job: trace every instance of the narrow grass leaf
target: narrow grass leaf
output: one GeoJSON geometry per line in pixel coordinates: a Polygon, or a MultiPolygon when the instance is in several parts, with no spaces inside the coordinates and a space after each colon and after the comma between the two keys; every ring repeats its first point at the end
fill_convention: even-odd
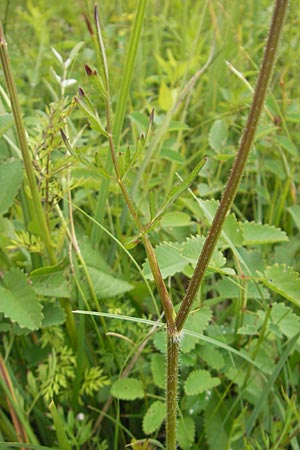
{"type": "Polygon", "coordinates": [[[53,400],[52,400],[49,406],[49,408],[52,418],[54,425],[54,427],[59,445],[60,450],[72,450],[72,449],[68,441],[65,431],[65,425],[59,413],[53,400]]]}

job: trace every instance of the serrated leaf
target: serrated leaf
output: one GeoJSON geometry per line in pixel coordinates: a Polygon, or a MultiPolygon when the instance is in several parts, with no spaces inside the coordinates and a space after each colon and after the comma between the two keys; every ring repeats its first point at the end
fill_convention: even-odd
{"type": "MultiPolygon", "coordinates": [[[[166,242],[157,246],[155,249],[155,252],[157,259],[163,278],[166,278],[175,274],[182,271],[185,266],[188,265],[188,261],[181,255],[178,246],[174,243],[170,243],[166,242]]],[[[153,280],[153,276],[147,259],[143,266],[144,270],[145,277],[148,279],[153,280]]]]}
{"type": "Polygon", "coordinates": [[[153,339],[153,342],[157,350],[159,350],[161,353],[166,354],[167,349],[166,338],[166,332],[164,331],[158,331],[160,332],[156,332],[153,339]]]}
{"type": "Polygon", "coordinates": [[[111,390],[111,395],[121,400],[134,400],[138,398],[144,398],[144,392],[143,385],[141,381],[133,378],[125,378],[121,379],[115,381],[112,385],[111,390]]]}
{"type": "Polygon", "coordinates": [[[65,298],[70,296],[70,287],[66,277],[66,273],[59,271],[58,272],[38,274],[36,273],[32,273],[30,278],[34,289],[37,294],[44,296],[60,298],[65,298]]]}
{"type": "Polygon", "coordinates": [[[165,388],[165,383],[166,365],[166,361],[164,356],[160,354],[154,354],[151,359],[151,369],[154,383],[159,387],[161,388],[165,388]]]}
{"type": "MultiPolygon", "coordinates": [[[[181,253],[184,257],[188,259],[190,263],[194,266],[196,265],[204,243],[206,239],[202,236],[197,235],[187,239],[185,243],[183,244],[181,253]]],[[[219,268],[225,266],[226,260],[222,253],[216,250],[215,250],[209,263],[209,267],[215,267],[219,268]]]]}
{"type": "Polygon", "coordinates": [[[259,273],[260,279],[268,288],[282,296],[298,306],[300,306],[300,299],[299,295],[300,289],[300,280],[298,272],[296,272],[291,268],[284,265],[275,264],[275,265],[268,267],[263,274],[259,273]]]}
{"type": "MultiPolygon", "coordinates": [[[[203,333],[203,332],[207,327],[212,317],[212,313],[209,307],[205,306],[198,311],[190,313],[187,319],[184,328],[187,330],[199,333],[203,333]]],[[[197,342],[199,342],[198,338],[189,335],[184,333],[183,340],[180,347],[182,353],[187,353],[191,351],[195,346],[197,342]]]]}
{"type": "Polygon", "coordinates": [[[98,299],[113,297],[127,292],[133,288],[133,286],[125,281],[114,277],[94,268],[90,267],[88,269],[93,283],[95,292],[98,299]]]}
{"type": "Polygon", "coordinates": [[[209,132],[209,136],[208,138],[210,147],[217,152],[219,152],[225,145],[227,140],[228,128],[227,123],[223,120],[216,120],[211,127],[209,132]]]}
{"type": "Polygon", "coordinates": [[[260,224],[252,222],[245,222],[241,224],[244,238],[244,245],[272,244],[274,243],[283,242],[288,240],[286,233],[280,229],[270,225],[266,224],[260,224]]]}
{"type": "Polygon", "coordinates": [[[166,409],[164,403],[160,401],[155,401],[155,402],[151,404],[146,413],[143,420],[143,430],[145,434],[151,434],[160,428],[165,418],[166,414],[166,409]]]}
{"type": "Polygon", "coordinates": [[[61,305],[60,304],[56,302],[56,303],[49,302],[44,305],[43,312],[44,317],[42,321],[41,327],[43,328],[52,326],[56,326],[64,323],[65,319],[65,312],[61,305]]]}
{"type": "Polygon", "coordinates": [[[220,384],[220,379],[217,377],[212,377],[209,371],[205,370],[196,370],[191,372],[186,381],[184,387],[185,391],[187,395],[197,395],[203,392],[207,391],[220,384]]]}
{"type": "Polygon", "coordinates": [[[0,312],[1,312],[12,321],[17,323],[21,328],[27,328],[30,330],[38,329],[41,325],[43,316],[42,311],[42,307],[37,299],[34,291],[27,281],[26,275],[20,270],[15,268],[4,274],[1,286],[0,284],[0,312]]]}
{"type": "Polygon", "coordinates": [[[13,114],[11,113],[0,114],[0,137],[1,137],[13,126],[14,122],[13,114]]]}
{"type": "Polygon", "coordinates": [[[177,436],[178,442],[180,446],[183,450],[187,450],[191,447],[194,442],[195,436],[195,424],[192,418],[190,417],[181,417],[178,421],[177,428],[177,436]]]}
{"type": "Polygon", "coordinates": [[[13,203],[15,197],[21,185],[23,178],[23,168],[21,160],[11,160],[6,162],[2,162],[0,166],[0,216],[6,213],[13,203]]]}
{"type": "Polygon", "coordinates": [[[200,356],[210,367],[216,370],[219,370],[224,367],[225,363],[224,359],[220,351],[212,346],[208,345],[209,346],[203,346],[201,347],[200,356]]]}
{"type": "Polygon", "coordinates": [[[289,338],[291,338],[300,331],[300,317],[293,313],[292,309],[283,303],[273,303],[272,308],[271,315],[271,319],[273,323],[277,325],[282,333],[289,338]]]}

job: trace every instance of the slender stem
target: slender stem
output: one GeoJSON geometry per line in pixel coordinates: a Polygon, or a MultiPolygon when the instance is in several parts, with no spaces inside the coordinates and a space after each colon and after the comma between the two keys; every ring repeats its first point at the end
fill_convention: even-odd
{"type": "Polygon", "coordinates": [[[55,265],[56,259],[49,232],[44,212],[42,208],[40,196],[38,190],[35,174],[33,167],[31,155],[28,147],[25,130],[15,84],[7,48],[7,43],[3,31],[1,21],[0,24],[0,56],[7,87],[11,102],[11,107],[13,112],[19,144],[22,154],[25,170],[30,191],[32,198],[33,207],[37,222],[39,225],[39,233],[43,240],[50,263],[55,265]]]}
{"type": "Polygon", "coordinates": [[[206,270],[224,223],[227,214],[233,202],[244,170],[254,137],[260,116],[263,109],[264,102],[274,66],[276,52],[279,44],[279,40],[288,4],[288,0],[276,0],[271,21],[271,24],[262,63],[246,125],[240,143],[239,150],[236,157],[221,200],[206,240],[199,258],[193,275],[180,308],[177,315],[176,322],[177,329],[181,330],[192,306],[196,294],[203,279],[206,270]]]}
{"type": "MultiPolygon", "coordinates": [[[[147,0],[139,0],[138,3],[136,13],[135,20],[129,42],[128,51],[125,62],[122,77],[120,89],[120,94],[115,113],[115,117],[112,132],[113,140],[116,148],[118,148],[120,140],[121,132],[124,120],[127,103],[133,72],[134,65],[141,33],[147,0]]],[[[103,178],[99,192],[96,206],[95,217],[98,223],[102,223],[103,221],[105,210],[105,203],[107,198],[109,186],[109,178],[103,178]]],[[[92,245],[97,246],[100,241],[102,233],[96,223],[93,226],[91,236],[92,245]]],[[[112,170],[112,162],[111,155],[108,155],[105,167],[107,173],[111,174],[112,170]]],[[[104,44],[102,49],[104,49],[104,44]]],[[[103,62],[102,55],[101,58],[103,62]]]]}
{"type": "Polygon", "coordinates": [[[176,430],[177,408],[177,400],[178,378],[178,372],[179,350],[180,340],[177,335],[167,332],[167,373],[166,392],[167,402],[166,407],[167,407],[166,430],[166,450],[176,450],[176,430]]]}

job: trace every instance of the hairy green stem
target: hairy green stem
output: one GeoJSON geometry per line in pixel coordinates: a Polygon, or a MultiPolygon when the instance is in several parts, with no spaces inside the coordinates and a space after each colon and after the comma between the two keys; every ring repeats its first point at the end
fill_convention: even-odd
{"type": "Polygon", "coordinates": [[[243,173],[263,108],[268,86],[270,81],[274,64],[280,36],[288,4],[288,0],[276,0],[274,8],[267,42],[256,86],[252,103],[245,128],[240,143],[239,149],[236,157],[221,200],[206,240],[199,258],[193,275],[180,308],[177,315],[176,322],[177,329],[181,330],[190,311],[196,294],[203,279],[204,275],[222,229],[227,214],[233,202],[243,173]]]}
{"type": "Polygon", "coordinates": [[[39,233],[44,243],[50,264],[56,264],[56,259],[53,247],[51,241],[50,233],[47,224],[44,212],[41,203],[41,199],[38,190],[37,183],[30,152],[28,147],[25,130],[24,126],[16,88],[12,71],[7,47],[7,43],[4,35],[1,22],[0,25],[0,57],[6,82],[7,87],[11,102],[11,107],[13,112],[19,144],[22,154],[27,179],[32,199],[32,204],[36,220],[39,226],[39,233]]]}
{"type": "Polygon", "coordinates": [[[175,333],[167,332],[167,369],[166,392],[166,405],[167,409],[166,418],[166,450],[176,450],[176,432],[177,410],[177,400],[178,378],[179,352],[180,336],[175,333]]]}

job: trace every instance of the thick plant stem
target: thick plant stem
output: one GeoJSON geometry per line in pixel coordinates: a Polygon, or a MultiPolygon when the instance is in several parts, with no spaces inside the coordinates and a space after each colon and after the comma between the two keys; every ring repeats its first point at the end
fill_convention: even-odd
{"type": "Polygon", "coordinates": [[[227,214],[233,202],[243,173],[263,108],[268,86],[270,81],[275,61],[276,52],[278,47],[281,32],[288,4],[288,0],[276,0],[275,4],[265,51],[256,86],[252,103],[245,128],[240,143],[239,149],[218,208],[206,240],[196,266],[195,270],[176,318],[176,326],[178,330],[181,330],[190,311],[196,294],[202,281],[209,262],[220,234],[227,214]]]}
{"type": "Polygon", "coordinates": [[[177,400],[178,378],[179,350],[180,340],[178,335],[168,331],[167,336],[167,369],[166,392],[167,411],[166,414],[166,450],[176,450],[176,431],[177,409],[177,400]]]}
{"type": "Polygon", "coordinates": [[[18,99],[17,92],[12,71],[6,42],[1,23],[0,24],[0,56],[2,65],[7,87],[11,101],[11,105],[14,117],[19,144],[22,154],[27,180],[31,195],[35,218],[39,226],[39,233],[44,243],[50,264],[56,264],[56,259],[53,247],[51,242],[50,233],[47,224],[44,212],[42,208],[40,196],[38,190],[36,179],[33,167],[32,160],[28,146],[20,107],[18,99]]]}

